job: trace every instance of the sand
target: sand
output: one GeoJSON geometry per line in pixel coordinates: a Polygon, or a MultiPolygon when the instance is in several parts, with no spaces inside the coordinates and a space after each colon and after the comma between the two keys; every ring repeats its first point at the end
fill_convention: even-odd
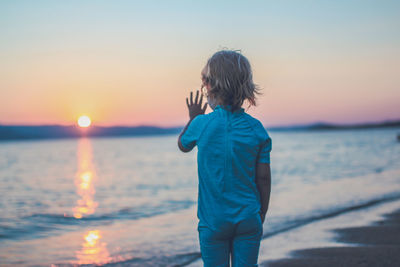
{"type": "Polygon", "coordinates": [[[377,266],[381,267],[390,266],[400,266],[400,209],[390,214],[385,215],[383,220],[378,221],[369,226],[338,229],[334,230],[337,235],[336,241],[349,244],[348,246],[319,248],[307,249],[294,251],[291,258],[287,258],[278,260],[261,263],[260,266],[277,267],[291,266],[295,267],[306,266],[310,267],[319,266],[377,266]]]}

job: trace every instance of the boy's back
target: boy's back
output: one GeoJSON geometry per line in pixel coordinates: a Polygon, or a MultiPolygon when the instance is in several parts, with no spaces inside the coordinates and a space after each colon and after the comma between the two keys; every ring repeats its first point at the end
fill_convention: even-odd
{"type": "Polygon", "coordinates": [[[234,112],[229,111],[229,107],[217,106],[214,111],[206,115],[199,115],[193,120],[187,130],[181,138],[182,145],[189,149],[196,145],[198,146],[198,164],[199,186],[198,215],[200,222],[205,224],[212,229],[216,229],[228,222],[234,224],[247,217],[260,213],[260,201],[255,179],[257,162],[269,163],[269,152],[271,148],[271,140],[261,123],[241,109],[234,112]]]}

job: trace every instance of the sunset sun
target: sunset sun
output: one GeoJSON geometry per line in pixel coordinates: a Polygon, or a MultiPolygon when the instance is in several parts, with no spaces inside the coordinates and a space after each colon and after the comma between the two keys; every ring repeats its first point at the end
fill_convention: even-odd
{"type": "Polygon", "coordinates": [[[90,126],[91,124],[91,120],[88,116],[84,115],[85,116],[80,116],[77,122],[80,127],[84,127],[85,128],[90,126]]]}

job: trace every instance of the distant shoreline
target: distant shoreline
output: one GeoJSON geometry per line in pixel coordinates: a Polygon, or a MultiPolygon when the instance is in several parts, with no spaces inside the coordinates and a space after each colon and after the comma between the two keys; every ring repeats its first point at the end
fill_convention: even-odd
{"type": "Polygon", "coordinates": [[[321,123],[317,123],[306,125],[291,126],[275,127],[271,127],[267,129],[278,131],[289,131],[298,130],[302,131],[307,130],[305,131],[316,130],[346,130],[363,129],[386,128],[400,128],[400,120],[395,120],[393,121],[387,121],[376,123],[348,124],[350,125],[339,124],[321,123]]]}
{"type": "MultiPolygon", "coordinates": [[[[92,126],[86,129],[80,128],[76,126],[46,125],[33,126],[21,125],[0,125],[0,141],[23,140],[50,139],[72,138],[89,137],[121,137],[144,136],[154,136],[179,134],[183,127],[172,127],[166,128],[154,126],[138,126],[130,127],[118,126],[112,127],[92,126]]],[[[282,131],[286,132],[295,131],[310,131],[343,130],[365,129],[384,128],[400,128],[400,120],[389,121],[378,123],[372,123],[345,125],[322,123],[318,123],[306,125],[275,127],[268,127],[268,130],[275,131],[282,131]]]]}
{"type": "Polygon", "coordinates": [[[23,140],[52,139],[72,138],[91,137],[119,137],[142,136],[154,136],[176,134],[180,132],[182,128],[178,127],[165,128],[153,126],[120,127],[122,126],[112,127],[91,126],[90,128],[81,128],[77,126],[46,125],[37,126],[10,125],[0,125],[0,141],[23,140]]]}

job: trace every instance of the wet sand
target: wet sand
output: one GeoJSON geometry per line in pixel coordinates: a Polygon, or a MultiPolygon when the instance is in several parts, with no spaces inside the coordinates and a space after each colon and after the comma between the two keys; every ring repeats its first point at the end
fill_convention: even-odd
{"type": "Polygon", "coordinates": [[[342,243],[349,244],[338,247],[329,247],[298,250],[291,253],[292,257],[288,258],[265,262],[261,263],[260,266],[277,267],[284,267],[288,266],[299,267],[306,266],[310,267],[319,266],[377,266],[381,267],[388,266],[400,266],[400,209],[389,214],[385,215],[383,220],[378,221],[369,226],[346,228],[333,230],[336,235],[336,241],[342,243]]]}

